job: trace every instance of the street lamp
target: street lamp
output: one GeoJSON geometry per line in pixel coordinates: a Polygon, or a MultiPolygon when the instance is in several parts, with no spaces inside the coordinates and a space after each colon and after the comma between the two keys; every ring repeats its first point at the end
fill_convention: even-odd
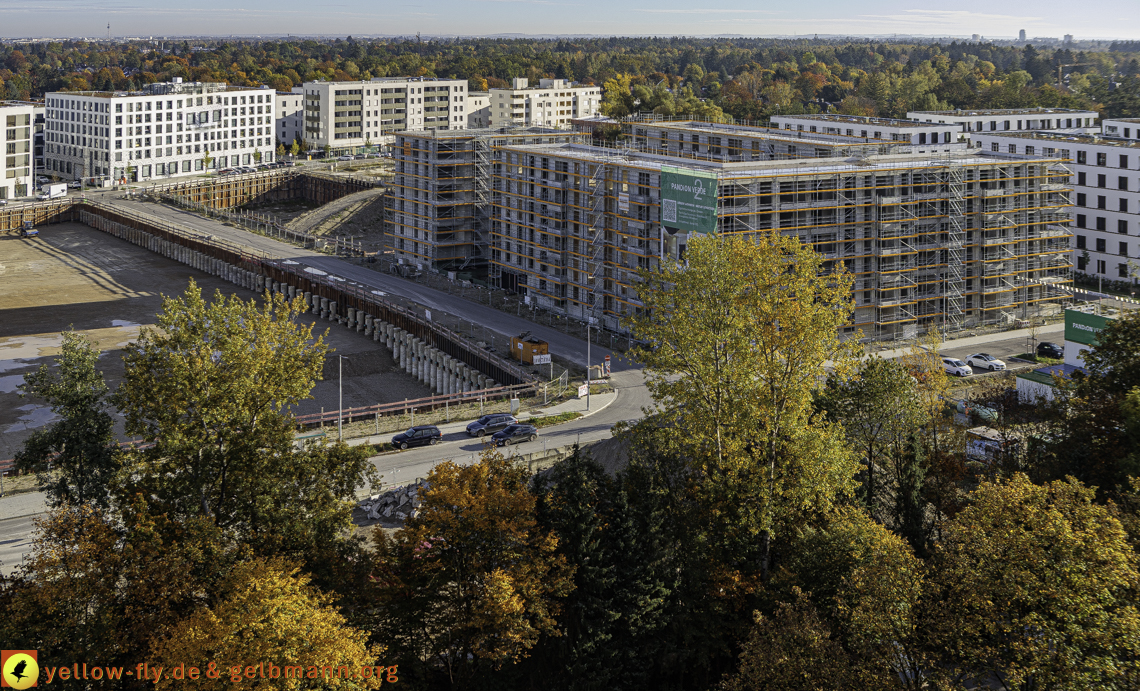
{"type": "Polygon", "coordinates": [[[344,356],[338,354],[338,441],[343,441],[343,435],[342,424],[343,418],[343,364],[344,356]]]}
{"type": "Polygon", "coordinates": [[[590,324],[591,316],[587,315],[587,411],[590,411],[591,393],[591,362],[592,364],[591,353],[590,324]]]}

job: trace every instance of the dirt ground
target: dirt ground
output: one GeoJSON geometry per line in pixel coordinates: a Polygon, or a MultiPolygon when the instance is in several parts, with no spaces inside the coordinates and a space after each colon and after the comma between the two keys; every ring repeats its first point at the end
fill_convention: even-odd
{"type": "MultiPolygon", "coordinates": [[[[62,224],[42,227],[38,238],[27,239],[0,233],[0,459],[12,458],[31,431],[54,420],[54,414],[39,401],[20,398],[16,390],[25,375],[43,364],[52,364],[62,340],[60,332],[71,328],[89,334],[103,351],[99,364],[113,390],[124,376],[120,351],[137,336],[140,325],[154,324],[163,296],[182,293],[192,277],[209,296],[217,289],[252,299],[251,292],[80,224],[62,224]]],[[[386,350],[362,335],[306,315],[301,319],[315,326],[314,333],[329,332],[327,340],[334,349],[324,368],[325,380],[317,383],[310,398],[296,407],[298,415],[338,407],[337,355],[345,355],[343,389],[344,406],[359,406],[429,396],[432,392],[397,367],[386,350]]]]}

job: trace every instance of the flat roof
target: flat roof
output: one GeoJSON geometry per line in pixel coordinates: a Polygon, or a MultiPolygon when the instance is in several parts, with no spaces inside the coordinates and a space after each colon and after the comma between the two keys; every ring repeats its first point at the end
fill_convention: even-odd
{"type": "Polygon", "coordinates": [[[1099,117],[1097,111],[1059,108],[1038,108],[990,109],[966,109],[931,111],[909,111],[917,115],[939,115],[968,117],[973,116],[982,116],[1028,114],[1076,113],[1087,114],[1099,117]]]}
{"type": "Polygon", "coordinates": [[[928,127],[945,126],[952,123],[928,123],[905,119],[883,118],[868,116],[858,116],[839,114],[811,114],[809,115],[775,115],[772,119],[810,120],[814,121],[859,124],[870,124],[891,127],[928,127]]]}
{"type": "Polygon", "coordinates": [[[680,168],[703,169],[720,174],[721,179],[737,179],[772,176],[901,169],[927,169],[954,166],[977,166],[1007,163],[1052,163],[1061,159],[1050,157],[1030,157],[992,152],[959,152],[914,155],[900,154],[841,159],[815,158],[741,162],[726,162],[681,158],[633,151],[623,154],[616,150],[584,144],[565,143],[561,144],[507,144],[499,148],[556,156],[560,155],[611,164],[621,164],[658,170],[663,166],[680,168]]]}
{"type": "Polygon", "coordinates": [[[901,142],[894,140],[869,138],[817,132],[806,132],[775,127],[771,128],[754,127],[701,121],[684,121],[652,122],[632,121],[631,125],[642,124],[661,128],[690,131],[696,130],[738,135],[764,139],[777,139],[803,142],[825,146],[879,146],[885,144],[900,146],[908,146],[910,142],[901,142]]]}
{"type": "Polygon", "coordinates": [[[1027,139],[1052,142],[1057,144],[1070,143],[1089,145],[1100,145],[1133,148],[1140,148],[1140,141],[1093,134],[1057,133],[1042,131],[1016,132],[1011,131],[998,133],[980,132],[972,133],[976,137],[992,136],[1006,138],[1027,139]]]}
{"type": "Polygon", "coordinates": [[[561,128],[537,126],[513,127],[493,127],[437,130],[414,130],[394,132],[390,134],[400,136],[431,138],[520,137],[540,135],[563,135],[569,137],[586,137],[590,134],[561,128]]]}
{"type": "Polygon", "coordinates": [[[1140,123],[1140,118],[1104,118],[1101,122],[1119,122],[1136,123],[1140,123]]]}

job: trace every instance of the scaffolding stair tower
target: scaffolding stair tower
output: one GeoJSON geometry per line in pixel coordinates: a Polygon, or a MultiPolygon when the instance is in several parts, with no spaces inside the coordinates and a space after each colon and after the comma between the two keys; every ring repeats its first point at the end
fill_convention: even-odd
{"type": "Polygon", "coordinates": [[[944,324],[944,329],[957,331],[965,327],[966,323],[966,226],[965,171],[963,166],[950,163],[946,169],[945,177],[948,194],[948,226],[944,324]]]}

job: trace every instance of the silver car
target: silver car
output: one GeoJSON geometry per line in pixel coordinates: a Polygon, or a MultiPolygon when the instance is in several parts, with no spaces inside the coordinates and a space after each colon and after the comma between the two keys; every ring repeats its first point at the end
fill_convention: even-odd
{"type": "Polygon", "coordinates": [[[1004,370],[1006,367],[1005,363],[993,356],[986,353],[976,353],[967,357],[966,361],[970,366],[991,371],[995,371],[1004,370]]]}

